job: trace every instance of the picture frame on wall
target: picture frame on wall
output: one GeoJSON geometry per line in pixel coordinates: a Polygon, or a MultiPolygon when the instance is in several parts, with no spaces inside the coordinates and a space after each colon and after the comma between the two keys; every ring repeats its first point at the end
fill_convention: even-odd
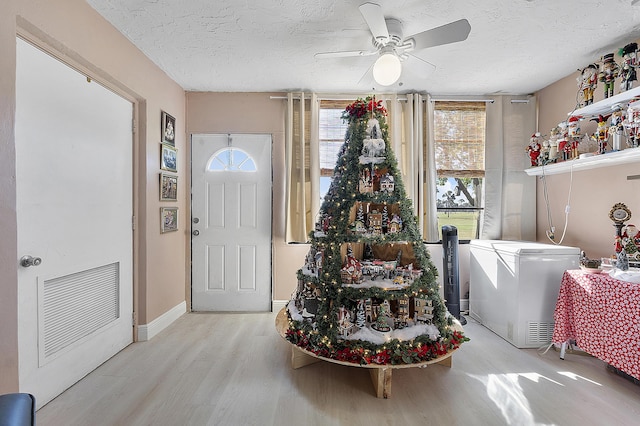
{"type": "Polygon", "coordinates": [[[174,117],[162,110],[161,115],[161,133],[162,137],[161,142],[175,147],[175,127],[176,123],[174,117]]]}
{"type": "Polygon", "coordinates": [[[160,207],[160,219],[161,233],[165,233],[179,230],[178,229],[178,207],[160,207]]]}
{"type": "Polygon", "coordinates": [[[177,201],[177,194],[178,176],[165,173],[160,173],[160,201],[177,201]]]}
{"type": "Polygon", "coordinates": [[[170,171],[177,172],[177,150],[175,147],[165,144],[161,144],[161,164],[160,169],[170,171]]]}

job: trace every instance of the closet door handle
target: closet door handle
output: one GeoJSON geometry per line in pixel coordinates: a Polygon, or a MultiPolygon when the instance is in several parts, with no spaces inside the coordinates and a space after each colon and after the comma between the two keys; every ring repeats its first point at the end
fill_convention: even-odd
{"type": "Polygon", "coordinates": [[[24,267],[37,266],[41,264],[42,263],[42,259],[38,257],[33,257],[29,255],[24,255],[20,260],[20,265],[24,267]]]}

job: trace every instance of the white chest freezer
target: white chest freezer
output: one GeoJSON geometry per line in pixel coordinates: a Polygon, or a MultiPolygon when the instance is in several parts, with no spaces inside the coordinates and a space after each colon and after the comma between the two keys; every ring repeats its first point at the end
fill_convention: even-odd
{"type": "Polygon", "coordinates": [[[535,348],[550,343],[553,332],[553,315],[564,270],[579,268],[580,248],[521,241],[483,240],[471,240],[470,245],[469,313],[471,317],[518,348],[535,348]]]}

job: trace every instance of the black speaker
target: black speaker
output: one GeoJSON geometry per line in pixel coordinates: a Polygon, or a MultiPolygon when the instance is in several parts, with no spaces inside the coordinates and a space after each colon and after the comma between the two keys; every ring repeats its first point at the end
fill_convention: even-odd
{"type": "Polygon", "coordinates": [[[443,259],[443,277],[444,295],[446,302],[447,309],[456,319],[460,320],[461,324],[466,324],[466,319],[460,315],[460,295],[459,284],[458,235],[456,226],[444,225],[442,229],[443,259]]]}

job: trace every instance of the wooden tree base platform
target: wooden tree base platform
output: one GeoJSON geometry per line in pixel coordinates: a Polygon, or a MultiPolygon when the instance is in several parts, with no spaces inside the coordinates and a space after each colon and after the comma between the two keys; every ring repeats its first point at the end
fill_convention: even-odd
{"type": "MultiPolygon", "coordinates": [[[[325,361],[342,365],[369,369],[376,396],[379,398],[389,398],[391,394],[392,370],[402,368],[408,368],[425,367],[431,364],[439,364],[447,367],[451,367],[452,361],[453,350],[442,356],[425,362],[411,364],[387,365],[370,364],[364,365],[322,357],[294,345],[287,341],[292,347],[291,365],[294,370],[320,361],[325,361]]],[[[280,335],[286,340],[286,332],[289,327],[288,319],[285,306],[278,314],[276,318],[276,328],[280,335]]],[[[463,327],[459,327],[461,332],[463,327]]]]}

